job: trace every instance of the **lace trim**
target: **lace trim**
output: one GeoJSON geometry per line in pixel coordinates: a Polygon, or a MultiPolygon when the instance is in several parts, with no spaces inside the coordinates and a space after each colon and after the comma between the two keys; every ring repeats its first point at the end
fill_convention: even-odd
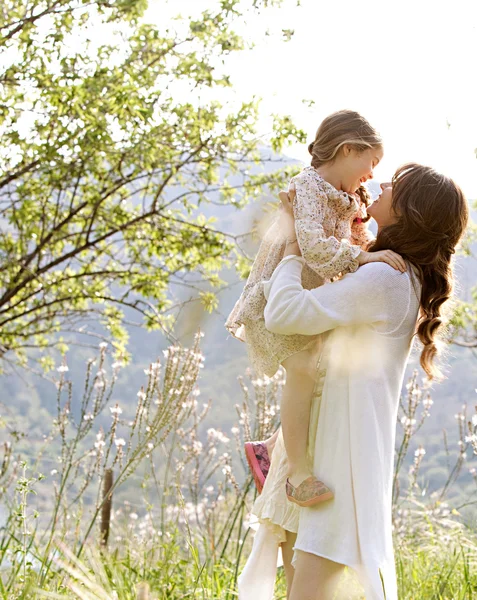
{"type": "Polygon", "coordinates": [[[278,539],[279,543],[286,542],[286,536],[285,531],[289,531],[294,533],[298,532],[299,515],[300,507],[297,505],[287,501],[287,505],[275,502],[264,502],[262,507],[257,506],[257,500],[252,510],[259,522],[265,524],[270,527],[278,539]]]}

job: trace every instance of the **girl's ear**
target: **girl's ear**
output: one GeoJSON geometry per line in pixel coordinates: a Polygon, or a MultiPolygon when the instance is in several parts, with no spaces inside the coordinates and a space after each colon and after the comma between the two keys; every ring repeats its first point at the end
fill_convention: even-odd
{"type": "Polygon", "coordinates": [[[351,152],[351,147],[349,144],[345,144],[342,146],[343,154],[346,158],[351,152]]]}

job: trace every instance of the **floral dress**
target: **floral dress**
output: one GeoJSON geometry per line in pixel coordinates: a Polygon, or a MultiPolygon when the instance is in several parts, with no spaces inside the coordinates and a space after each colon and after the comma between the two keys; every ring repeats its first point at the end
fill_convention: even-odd
{"type": "MultiPolygon", "coordinates": [[[[370,239],[369,231],[362,219],[365,215],[365,207],[353,197],[339,191],[321,177],[314,167],[309,166],[291,180],[296,192],[293,207],[297,240],[306,264],[301,278],[304,289],[313,289],[341,274],[357,271],[358,266],[357,258],[362,248],[370,239]]],[[[279,335],[271,333],[265,328],[264,315],[266,301],[263,291],[263,282],[270,279],[275,269],[283,257],[285,248],[285,240],[282,235],[277,220],[266,233],[261,245],[244,289],[227,320],[225,326],[237,338],[247,343],[251,363],[257,373],[272,377],[286,358],[317,343],[317,336],[297,335],[279,335]]]]}

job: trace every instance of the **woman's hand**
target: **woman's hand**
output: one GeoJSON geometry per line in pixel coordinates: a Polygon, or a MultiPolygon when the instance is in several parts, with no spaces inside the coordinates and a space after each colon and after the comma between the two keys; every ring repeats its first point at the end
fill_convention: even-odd
{"type": "Polygon", "coordinates": [[[398,254],[391,250],[380,250],[382,251],[372,252],[361,251],[357,258],[358,262],[360,266],[372,262],[382,262],[386,263],[395,269],[404,272],[408,269],[403,258],[398,254]]]}
{"type": "Polygon", "coordinates": [[[297,240],[295,226],[295,219],[293,211],[293,201],[296,193],[294,188],[291,187],[288,193],[283,191],[279,192],[279,198],[281,202],[280,207],[279,226],[282,233],[286,240],[286,246],[284,256],[293,255],[301,256],[301,252],[297,240]]]}

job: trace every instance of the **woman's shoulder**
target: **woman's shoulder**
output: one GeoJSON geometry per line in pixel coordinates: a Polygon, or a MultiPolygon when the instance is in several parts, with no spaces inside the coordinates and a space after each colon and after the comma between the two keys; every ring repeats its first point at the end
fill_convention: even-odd
{"type": "Polygon", "coordinates": [[[397,291],[403,291],[409,294],[412,284],[412,280],[416,276],[408,270],[404,273],[395,269],[386,263],[382,262],[371,262],[362,266],[354,273],[348,274],[351,276],[356,275],[372,282],[373,287],[377,289],[378,287],[392,296],[396,295],[397,291]]]}

